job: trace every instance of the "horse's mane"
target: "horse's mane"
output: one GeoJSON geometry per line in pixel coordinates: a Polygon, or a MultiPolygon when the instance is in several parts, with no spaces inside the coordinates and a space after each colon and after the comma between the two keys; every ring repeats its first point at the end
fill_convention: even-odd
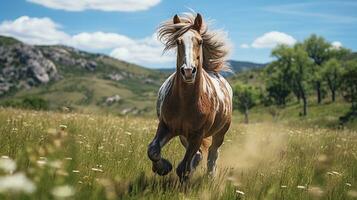
{"type": "MultiPolygon", "coordinates": [[[[230,49],[226,40],[226,34],[219,30],[208,30],[207,24],[204,21],[201,28],[200,34],[203,40],[202,46],[203,54],[203,68],[207,71],[215,72],[226,71],[230,71],[229,65],[226,61],[230,49]]],[[[165,46],[164,52],[176,47],[176,40],[181,36],[188,31],[193,27],[196,14],[194,13],[183,13],[180,17],[181,23],[174,24],[172,19],[166,21],[161,24],[158,29],[158,38],[165,46]]]]}

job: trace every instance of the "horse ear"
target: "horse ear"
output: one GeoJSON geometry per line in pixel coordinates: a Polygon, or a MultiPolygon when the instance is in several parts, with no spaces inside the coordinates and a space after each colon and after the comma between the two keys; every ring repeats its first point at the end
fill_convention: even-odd
{"type": "Polygon", "coordinates": [[[181,22],[180,19],[177,14],[176,14],[173,19],[173,23],[176,24],[180,23],[181,22]]]}
{"type": "Polygon", "coordinates": [[[200,32],[202,25],[203,22],[202,17],[198,12],[194,22],[193,29],[194,29],[199,32],[200,32]]]}

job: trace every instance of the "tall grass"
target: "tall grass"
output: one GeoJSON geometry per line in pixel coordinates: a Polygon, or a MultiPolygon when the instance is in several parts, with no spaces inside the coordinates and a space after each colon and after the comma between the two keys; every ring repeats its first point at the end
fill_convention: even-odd
{"type": "MultiPolygon", "coordinates": [[[[153,137],[157,126],[157,121],[151,118],[129,117],[101,116],[70,113],[40,112],[9,109],[0,109],[0,188],[0,199],[48,199],[61,198],[88,199],[280,199],[352,199],[357,197],[357,132],[346,130],[340,131],[318,128],[293,128],[273,123],[261,123],[246,125],[233,123],[220,153],[219,171],[216,177],[212,178],[205,175],[205,167],[202,163],[190,181],[184,184],[180,184],[174,172],[165,177],[156,176],[151,171],[151,164],[146,155],[147,145],[153,137]],[[36,187],[33,191],[2,189],[1,181],[22,173],[36,187]],[[13,159],[16,163],[16,169],[10,172],[1,168],[4,161],[13,159]]],[[[164,148],[163,155],[176,166],[183,156],[184,150],[177,139],[164,148]]]]}

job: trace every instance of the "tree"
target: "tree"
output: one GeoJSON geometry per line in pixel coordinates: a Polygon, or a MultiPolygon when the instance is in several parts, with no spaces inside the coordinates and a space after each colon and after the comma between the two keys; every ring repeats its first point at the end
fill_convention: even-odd
{"type": "Polygon", "coordinates": [[[321,72],[323,78],[327,83],[329,89],[331,93],[332,102],[335,102],[336,96],[336,92],[340,87],[341,86],[343,69],[339,60],[332,58],[324,64],[321,72]]]}
{"type": "Polygon", "coordinates": [[[249,116],[249,109],[256,105],[257,101],[259,95],[257,90],[254,88],[253,87],[241,84],[237,83],[239,84],[234,85],[233,89],[234,95],[233,103],[234,107],[244,114],[245,118],[245,123],[248,123],[249,121],[248,114],[249,116]]]}
{"type": "Polygon", "coordinates": [[[281,106],[286,104],[286,99],[290,93],[290,89],[288,85],[283,81],[283,79],[280,74],[272,74],[268,80],[266,82],[266,89],[268,93],[268,96],[272,98],[277,105],[281,106]]]}
{"type": "Polygon", "coordinates": [[[351,107],[352,111],[357,111],[357,60],[350,60],[352,61],[347,61],[344,66],[344,71],[342,77],[342,81],[343,79],[342,85],[344,92],[344,96],[350,103],[351,101],[351,107]]]}
{"type": "Polygon", "coordinates": [[[293,48],[292,60],[291,75],[292,79],[291,80],[291,85],[298,94],[303,101],[303,110],[302,115],[305,116],[307,115],[307,92],[308,84],[310,80],[311,76],[311,65],[312,65],[311,61],[308,56],[307,52],[306,52],[301,44],[296,44],[293,48]]]}
{"type": "Polygon", "coordinates": [[[301,44],[297,44],[293,47],[281,45],[277,47],[273,50],[272,55],[278,59],[275,62],[275,71],[282,73],[283,77],[283,82],[295,95],[299,99],[301,98],[303,101],[303,110],[302,114],[305,116],[307,113],[307,89],[311,74],[311,67],[312,63],[309,58],[307,53],[301,44]]]}
{"type": "Polygon", "coordinates": [[[322,64],[327,61],[330,57],[329,50],[331,48],[331,44],[326,41],[323,37],[320,37],[314,34],[305,40],[303,44],[306,51],[309,57],[313,60],[314,64],[313,67],[314,83],[317,95],[317,102],[321,104],[322,96],[321,92],[322,88],[320,72],[322,64]]]}

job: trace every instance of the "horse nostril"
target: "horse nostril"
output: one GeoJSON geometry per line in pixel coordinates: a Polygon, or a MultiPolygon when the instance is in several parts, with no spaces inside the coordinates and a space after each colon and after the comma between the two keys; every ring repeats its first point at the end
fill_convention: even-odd
{"type": "Polygon", "coordinates": [[[181,71],[182,75],[185,75],[185,72],[183,66],[180,71],[181,71]]]}
{"type": "Polygon", "coordinates": [[[196,67],[193,67],[192,73],[194,73],[192,74],[196,73],[196,67]]]}

